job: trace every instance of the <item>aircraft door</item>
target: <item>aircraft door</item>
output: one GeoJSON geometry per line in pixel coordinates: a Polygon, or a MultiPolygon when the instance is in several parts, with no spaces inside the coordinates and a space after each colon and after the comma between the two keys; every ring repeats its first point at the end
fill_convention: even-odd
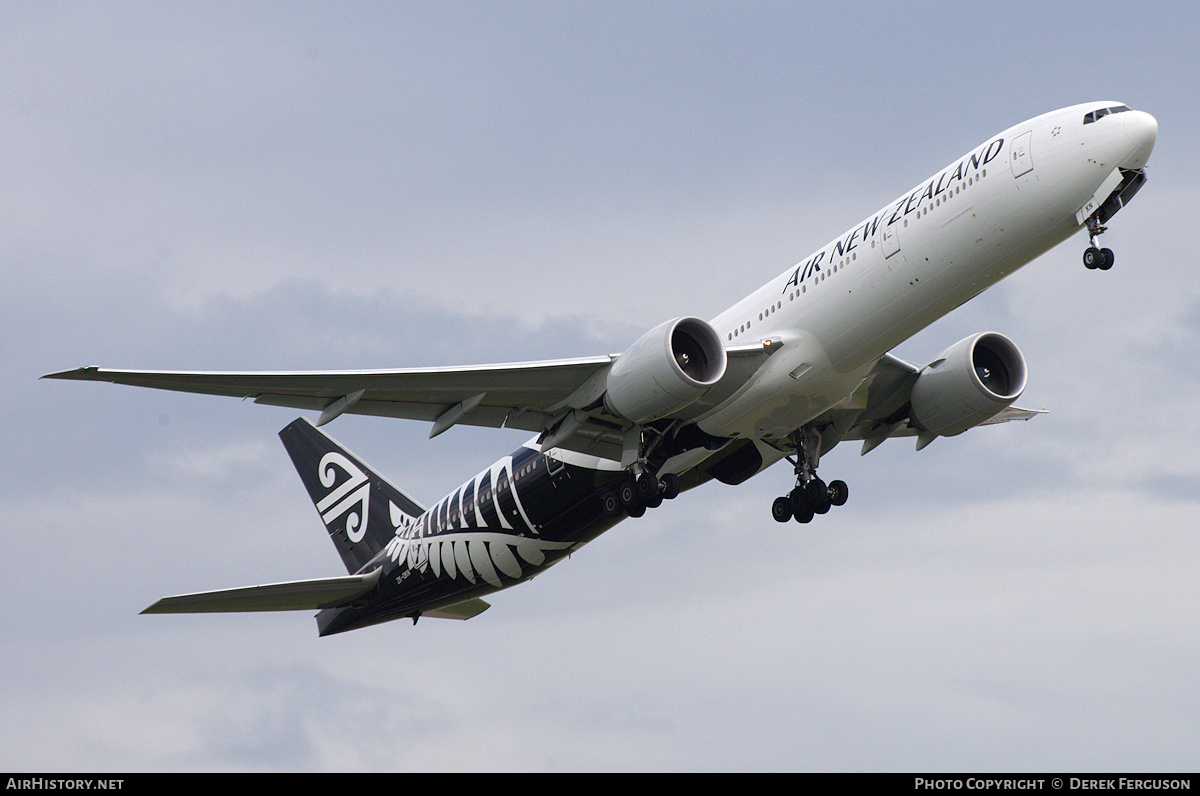
{"type": "Polygon", "coordinates": [[[896,225],[881,226],[880,235],[880,241],[884,254],[885,260],[890,258],[900,251],[900,244],[898,236],[898,229],[896,225]]]}
{"type": "Polygon", "coordinates": [[[1010,163],[1014,178],[1018,178],[1034,169],[1031,156],[1031,148],[1032,130],[1015,137],[1010,145],[1010,163]]]}

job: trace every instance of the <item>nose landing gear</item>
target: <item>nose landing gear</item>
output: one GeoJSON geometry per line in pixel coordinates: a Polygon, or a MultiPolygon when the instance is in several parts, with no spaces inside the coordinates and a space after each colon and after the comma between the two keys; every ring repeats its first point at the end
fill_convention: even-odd
{"type": "Polygon", "coordinates": [[[1111,249],[1098,247],[1096,238],[1107,229],[1100,224],[1095,215],[1087,219],[1090,246],[1084,251],[1083,262],[1086,268],[1091,269],[1107,270],[1111,268],[1115,258],[1111,249]]]}
{"type": "Polygon", "coordinates": [[[1112,267],[1114,260],[1114,255],[1111,249],[1091,246],[1084,252],[1083,261],[1086,268],[1091,269],[1107,270],[1112,267]]]}

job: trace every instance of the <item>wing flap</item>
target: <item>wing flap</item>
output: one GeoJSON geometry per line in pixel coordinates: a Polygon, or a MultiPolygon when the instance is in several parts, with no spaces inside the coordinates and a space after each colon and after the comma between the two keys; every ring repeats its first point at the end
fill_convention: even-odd
{"type": "MultiPolygon", "coordinates": [[[[1039,415],[1048,414],[1048,410],[1040,409],[1028,409],[1014,406],[1010,406],[991,418],[980,423],[979,427],[1021,420],[1027,421],[1039,415]]],[[[884,427],[874,428],[869,424],[857,423],[844,438],[848,440],[859,440],[873,437],[872,431],[878,431],[884,427]]],[[[911,424],[910,420],[906,419],[899,423],[886,434],[890,437],[907,437],[916,436],[921,432],[911,424]]]]}
{"type": "MultiPolygon", "coordinates": [[[[434,422],[443,413],[441,404],[406,401],[375,400],[363,398],[343,411],[347,414],[354,414],[434,422]]],[[[514,407],[502,406],[478,406],[457,421],[464,424],[499,428],[505,426],[505,421],[514,411],[514,407]]],[[[267,405],[319,411],[324,411],[328,403],[327,399],[292,395],[263,393],[254,398],[255,403],[267,405]]],[[[539,417],[548,418],[548,416],[538,412],[539,417]]]]}
{"type": "Polygon", "coordinates": [[[377,569],[364,575],[287,582],[164,597],[142,611],[143,614],[316,610],[343,605],[368,593],[378,584],[382,569],[377,569]]]}

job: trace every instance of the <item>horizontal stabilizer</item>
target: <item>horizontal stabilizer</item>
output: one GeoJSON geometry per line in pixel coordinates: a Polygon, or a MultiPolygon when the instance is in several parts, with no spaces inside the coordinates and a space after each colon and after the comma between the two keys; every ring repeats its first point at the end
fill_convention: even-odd
{"type": "Polygon", "coordinates": [[[145,614],[160,613],[186,613],[315,610],[342,605],[364,595],[375,587],[379,580],[382,569],[376,569],[368,574],[270,584],[166,597],[161,599],[141,612],[145,614]]]}
{"type": "Polygon", "coordinates": [[[475,616],[490,608],[490,603],[478,598],[473,598],[446,607],[424,611],[420,615],[424,617],[466,620],[475,616]]]}

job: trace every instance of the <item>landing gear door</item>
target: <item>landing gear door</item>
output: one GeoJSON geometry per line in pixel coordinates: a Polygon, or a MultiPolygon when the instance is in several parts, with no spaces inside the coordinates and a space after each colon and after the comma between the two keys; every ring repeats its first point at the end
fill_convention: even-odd
{"type": "Polygon", "coordinates": [[[1010,163],[1014,178],[1018,178],[1033,170],[1033,164],[1031,154],[1031,147],[1032,131],[1017,136],[1010,144],[1010,163]]]}

